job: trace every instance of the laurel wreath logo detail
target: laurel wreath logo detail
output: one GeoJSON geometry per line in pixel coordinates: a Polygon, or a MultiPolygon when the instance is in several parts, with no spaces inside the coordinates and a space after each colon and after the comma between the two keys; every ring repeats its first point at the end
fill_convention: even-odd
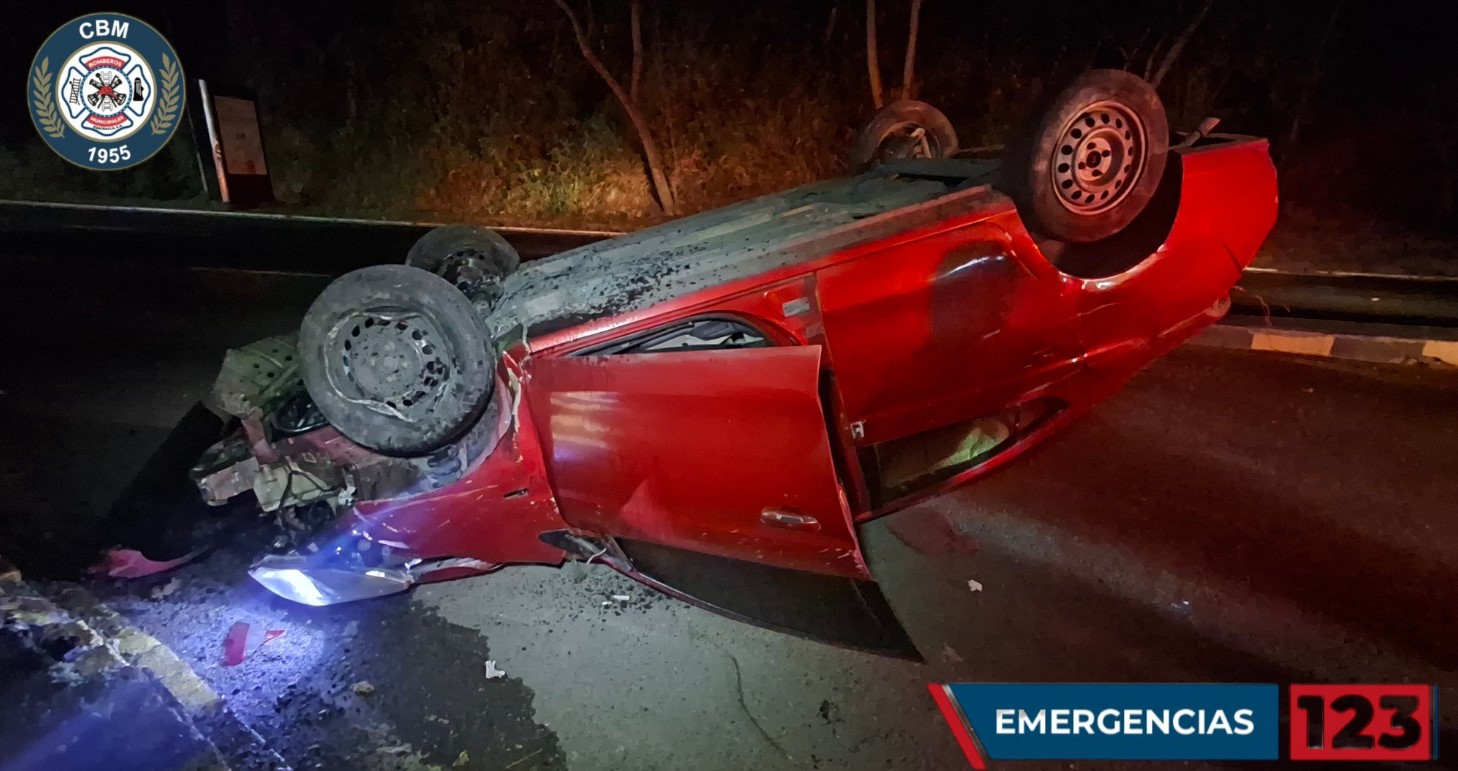
{"type": "Polygon", "coordinates": [[[150,123],[151,132],[155,135],[165,134],[176,120],[181,100],[181,88],[180,69],[177,61],[170,58],[167,54],[163,52],[159,77],[162,88],[155,114],[150,123]]]}
{"type": "Polygon", "coordinates": [[[32,96],[37,118],[43,132],[54,139],[61,139],[65,133],[65,127],[58,113],[53,92],[51,88],[52,79],[47,58],[43,58],[39,66],[35,69],[32,79],[33,92],[32,96]]]}

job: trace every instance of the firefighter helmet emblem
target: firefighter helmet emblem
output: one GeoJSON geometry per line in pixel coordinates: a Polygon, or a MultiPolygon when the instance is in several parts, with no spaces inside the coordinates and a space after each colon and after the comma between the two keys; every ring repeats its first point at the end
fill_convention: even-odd
{"type": "Polygon", "coordinates": [[[184,102],[182,73],[173,48],[155,29],[137,19],[117,14],[93,14],[76,19],[60,28],[42,46],[31,68],[31,112],[39,132],[51,147],[70,162],[92,169],[119,169],[135,165],[153,156],[175,133],[184,102]]]}

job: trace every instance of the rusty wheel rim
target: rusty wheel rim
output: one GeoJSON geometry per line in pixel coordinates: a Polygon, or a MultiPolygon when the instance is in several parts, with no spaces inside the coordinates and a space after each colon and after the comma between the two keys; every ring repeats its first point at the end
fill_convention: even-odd
{"type": "Polygon", "coordinates": [[[448,395],[455,376],[449,339],[428,316],[400,308],[371,308],[356,312],[340,320],[330,332],[326,354],[326,375],[337,394],[345,399],[406,421],[417,422],[426,419],[448,395]]]}
{"type": "Polygon", "coordinates": [[[1110,100],[1094,103],[1083,110],[1064,127],[1057,144],[1051,171],[1052,184],[1062,206],[1073,212],[1086,215],[1100,213],[1117,205],[1129,194],[1144,169],[1144,157],[1147,144],[1144,127],[1137,115],[1119,102],[1110,100]]]}

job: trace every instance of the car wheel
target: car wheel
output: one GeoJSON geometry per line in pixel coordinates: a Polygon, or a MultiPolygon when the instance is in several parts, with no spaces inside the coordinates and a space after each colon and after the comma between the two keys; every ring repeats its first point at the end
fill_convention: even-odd
{"type": "Polygon", "coordinates": [[[999,187],[1014,200],[1024,221],[1042,236],[1073,242],[1088,242],[1110,237],[1128,225],[1144,208],[1161,180],[1170,139],[1165,111],[1154,89],[1140,77],[1121,70],[1095,70],[1086,72],[1037,111],[1029,129],[1018,132],[1008,146],[1001,163],[999,187]]]}
{"type": "Polygon", "coordinates": [[[491,343],[469,299],[443,278],[420,269],[403,265],[377,265],[354,271],[335,280],[318,297],[305,315],[299,341],[302,374],[307,390],[324,416],[344,435],[359,444],[389,455],[411,456],[425,454],[457,439],[473,425],[490,399],[493,383],[491,343]]]}
{"type": "Polygon", "coordinates": [[[887,105],[876,114],[858,134],[849,161],[852,169],[858,173],[887,160],[909,158],[949,158],[959,149],[954,127],[942,112],[929,104],[913,100],[899,100],[887,105]]]}
{"type": "Polygon", "coordinates": [[[406,257],[406,265],[431,272],[444,278],[475,302],[492,302],[499,293],[500,282],[518,269],[520,262],[519,254],[501,235],[489,229],[463,225],[449,225],[431,229],[413,245],[406,257]]]}

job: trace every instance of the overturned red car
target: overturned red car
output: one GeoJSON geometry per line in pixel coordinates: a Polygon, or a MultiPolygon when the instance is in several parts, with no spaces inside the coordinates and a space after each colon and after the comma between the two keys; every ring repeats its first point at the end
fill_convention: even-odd
{"type": "Polygon", "coordinates": [[[1173,138],[1153,89],[1128,73],[1095,70],[1065,89],[996,161],[961,157],[944,129],[911,121],[880,120],[866,172],[715,210],[522,265],[507,242],[486,230],[449,226],[426,235],[403,264],[371,267],[337,278],[310,308],[297,338],[278,337],[229,353],[209,406],[237,427],[190,471],[205,500],[219,504],[247,493],[278,522],[278,538],[250,574],[278,595],[314,606],[394,593],[419,582],[485,573],[509,564],[596,561],[679,597],[759,623],[885,653],[916,655],[868,571],[857,541],[857,524],[989,473],[1120,388],[1130,376],[1225,313],[1229,292],[1273,225],[1277,203],[1276,177],[1263,139],[1198,131],[1173,138]]]}

